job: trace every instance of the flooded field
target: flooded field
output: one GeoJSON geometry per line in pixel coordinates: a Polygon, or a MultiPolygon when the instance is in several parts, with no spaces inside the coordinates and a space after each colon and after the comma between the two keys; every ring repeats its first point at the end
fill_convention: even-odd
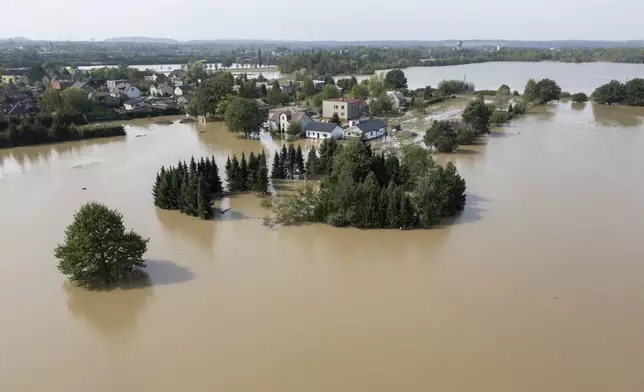
{"type": "Polygon", "coordinates": [[[221,391],[535,391],[636,391],[644,389],[644,313],[644,250],[640,245],[644,226],[644,153],[643,109],[563,104],[546,106],[494,132],[475,147],[438,159],[441,163],[452,159],[468,184],[467,206],[460,217],[436,229],[415,231],[338,229],[320,225],[268,229],[260,221],[266,213],[255,195],[239,195],[220,202],[232,210],[213,221],[200,221],[173,211],[156,210],[149,191],[158,168],[194,155],[215,155],[221,170],[227,154],[266,150],[270,158],[280,144],[271,140],[243,140],[228,132],[219,123],[158,125],[144,119],[129,123],[127,137],[5,150],[0,150],[0,324],[0,391],[70,390],[221,391]],[[151,239],[147,256],[151,284],[103,292],[91,292],[68,285],[58,271],[52,252],[81,203],[95,200],[122,211],[127,226],[151,239]]]}

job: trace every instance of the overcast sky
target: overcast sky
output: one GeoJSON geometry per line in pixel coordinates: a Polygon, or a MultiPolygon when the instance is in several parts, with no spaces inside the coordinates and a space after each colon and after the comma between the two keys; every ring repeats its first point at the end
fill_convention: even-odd
{"type": "Polygon", "coordinates": [[[34,39],[55,40],[83,40],[130,36],[139,36],[182,39],[231,39],[344,40],[407,40],[486,39],[548,40],[563,39],[616,40],[644,39],[644,30],[641,26],[644,15],[644,0],[546,0],[532,1],[510,0],[321,0],[307,1],[285,0],[137,0],[114,0],[108,1],[86,0],[3,0],[0,38],[23,36],[34,39]]]}

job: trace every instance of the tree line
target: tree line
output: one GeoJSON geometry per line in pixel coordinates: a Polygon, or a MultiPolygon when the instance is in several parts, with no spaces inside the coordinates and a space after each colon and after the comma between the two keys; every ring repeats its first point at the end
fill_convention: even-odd
{"type": "Polygon", "coordinates": [[[73,116],[54,116],[40,115],[42,116],[28,117],[15,120],[0,122],[0,148],[4,148],[78,140],[119,136],[126,135],[125,128],[121,125],[79,125],[80,118],[73,116]]]}
{"type": "Polygon", "coordinates": [[[197,217],[201,219],[207,219],[212,216],[212,195],[223,192],[222,186],[214,156],[210,158],[201,158],[198,163],[192,156],[189,164],[179,161],[177,165],[166,168],[162,166],[156,177],[152,192],[155,206],[168,210],[178,210],[185,214],[197,217]]]}
{"type": "Polygon", "coordinates": [[[331,160],[327,175],[322,181],[318,191],[310,183],[298,191],[298,196],[291,198],[274,198],[272,204],[276,221],[286,224],[300,222],[321,222],[340,227],[349,226],[361,228],[394,228],[407,229],[419,227],[427,228],[446,217],[452,216],[462,210],[465,204],[465,182],[458,174],[454,165],[450,163],[444,168],[434,163],[429,151],[414,145],[404,147],[402,161],[395,155],[386,156],[372,151],[370,145],[359,140],[353,140],[345,145],[337,147],[331,160]]]}
{"type": "Polygon", "coordinates": [[[591,98],[596,102],[606,104],[623,104],[635,106],[644,106],[644,79],[640,78],[634,78],[624,83],[614,80],[599,87],[592,93],[591,98]]]}
{"type": "Polygon", "coordinates": [[[268,194],[269,179],[269,175],[266,155],[263,150],[258,154],[250,153],[248,161],[244,152],[242,152],[240,161],[235,154],[231,160],[230,155],[226,161],[225,168],[226,180],[229,192],[239,192],[252,191],[263,194],[268,194]]]}

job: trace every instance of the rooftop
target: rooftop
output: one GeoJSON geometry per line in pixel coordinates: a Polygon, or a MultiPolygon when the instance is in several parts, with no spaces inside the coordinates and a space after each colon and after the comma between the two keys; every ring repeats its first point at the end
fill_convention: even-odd
{"type": "Polygon", "coordinates": [[[344,98],[334,98],[330,99],[323,100],[326,101],[340,102],[353,103],[358,103],[365,102],[361,99],[349,98],[350,99],[344,98]]]}

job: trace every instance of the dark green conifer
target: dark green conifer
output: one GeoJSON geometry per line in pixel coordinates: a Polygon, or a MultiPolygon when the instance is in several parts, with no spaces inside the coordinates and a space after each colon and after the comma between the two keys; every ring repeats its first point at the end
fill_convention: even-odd
{"type": "Polygon", "coordinates": [[[288,179],[288,151],[286,145],[283,145],[281,150],[280,157],[280,163],[281,173],[282,179],[288,179]]]}
{"type": "Polygon", "coordinates": [[[295,168],[296,166],[296,151],[292,143],[291,143],[288,148],[287,155],[288,153],[287,162],[287,178],[290,179],[294,179],[294,176],[296,172],[295,168]]]}
{"type": "Polygon", "coordinates": [[[242,191],[247,191],[248,189],[249,177],[249,172],[248,165],[244,152],[242,152],[240,165],[239,170],[239,190],[242,191]]]}
{"type": "Polygon", "coordinates": [[[273,180],[276,180],[283,179],[282,169],[282,165],[280,161],[280,155],[276,150],[274,157],[272,168],[271,176],[273,180]]]}
{"type": "Polygon", "coordinates": [[[160,170],[160,172],[157,172],[155,182],[153,186],[152,192],[154,203],[154,205],[158,207],[159,205],[160,193],[161,179],[165,174],[165,170],[163,166],[162,166],[160,170]]]}
{"type": "Polygon", "coordinates": [[[212,214],[211,195],[208,183],[203,174],[199,174],[197,181],[197,201],[196,216],[203,220],[208,219],[212,214]]]}
{"type": "Polygon", "coordinates": [[[317,172],[318,162],[317,155],[315,147],[312,147],[309,152],[306,164],[306,173],[311,175],[315,175],[317,172]]]}
{"type": "Polygon", "coordinates": [[[295,171],[299,174],[305,173],[304,172],[304,168],[305,170],[304,163],[303,153],[301,147],[301,146],[298,145],[295,155],[295,171]]]}
{"type": "Polygon", "coordinates": [[[183,175],[181,181],[181,188],[179,204],[179,209],[182,213],[191,214],[192,197],[190,183],[190,175],[183,175]]]}
{"type": "Polygon", "coordinates": [[[399,215],[400,204],[399,195],[399,191],[397,186],[391,181],[387,188],[388,203],[387,212],[387,217],[388,227],[393,228],[400,228],[399,215]]]}
{"type": "Polygon", "coordinates": [[[257,171],[259,167],[259,155],[257,156],[251,151],[248,162],[248,183],[247,185],[249,190],[254,190],[254,187],[257,174],[257,171]]]}
{"type": "Polygon", "coordinates": [[[240,185],[241,181],[240,174],[240,167],[239,162],[236,156],[237,155],[233,155],[232,166],[232,178],[229,182],[229,191],[232,192],[236,192],[240,190],[240,185]]]}
{"type": "Polygon", "coordinates": [[[209,183],[210,187],[211,193],[221,193],[223,190],[221,179],[218,171],[218,167],[215,161],[214,154],[210,161],[210,168],[209,173],[207,179],[209,183]]]}
{"type": "Polygon", "coordinates": [[[190,165],[189,169],[190,175],[196,175],[197,171],[197,167],[196,162],[194,158],[194,156],[192,156],[190,160],[190,165]]]}
{"type": "Polygon", "coordinates": [[[228,189],[228,191],[232,191],[231,187],[234,187],[235,177],[235,173],[233,169],[232,162],[232,161],[229,155],[228,157],[225,166],[225,171],[226,181],[228,189]]]}

